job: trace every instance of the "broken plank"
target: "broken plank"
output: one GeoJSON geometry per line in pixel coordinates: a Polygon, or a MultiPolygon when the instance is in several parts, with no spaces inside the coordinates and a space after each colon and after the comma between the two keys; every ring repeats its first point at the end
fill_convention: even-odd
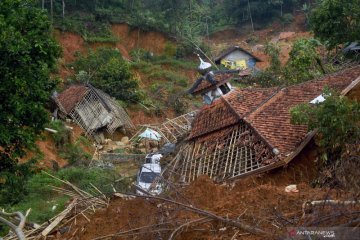
{"type": "Polygon", "coordinates": [[[77,203],[77,198],[75,198],[67,207],[67,208],[56,217],[53,222],[52,222],[43,230],[41,234],[45,237],[58,225],[75,206],[77,203]]]}

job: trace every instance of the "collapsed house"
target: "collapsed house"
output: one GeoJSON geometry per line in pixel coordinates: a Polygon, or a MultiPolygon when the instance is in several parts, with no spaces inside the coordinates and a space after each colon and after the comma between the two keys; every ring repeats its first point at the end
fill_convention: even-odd
{"type": "Polygon", "coordinates": [[[261,62],[263,61],[248,51],[238,46],[233,46],[228,48],[219,54],[218,56],[214,58],[214,62],[218,65],[222,65],[229,69],[243,69],[241,70],[250,69],[254,69],[256,66],[257,62],[261,62]]]}
{"type": "Polygon", "coordinates": [[[115,100],[105,93],[89,84],[83,84],[81,85],[72,85],[60,94],[54,96],[53,98],[58,108],[57,113],[58,117],[64,119],[68,116],[85,131],[86,135],[91,136],[98,142],[103,142],[103,132],[104,130],[111,134],[117,129],[121,127],[130,129],[134,127],[127,113],[115,100]]]}
{"type": "MultiPolygon", "coordinates": [[[[182,177],[183,181],[188,182],[194,180],[197,176],[205,174],[218,181],[230,180],[236,178],[267,171],[287,164],[304,148],[314,135],[316,131],[308,132],[307,126],[291,124],[290,109],[299,104],[313,102],[322,95],[325,86],[340,91],[342,95],[351,95],[360,85],[360,65],[322,78],[283,88],[257,88],[233,89],[215,97],[204,106],[196,116],[192,124],[192,128],[186,142],[182,147],[178,155],[181,160],[178,172],[182,177]]],[[[215,91],[222,85],[226,84],[230,77],[225,73],[219,73],[213,76],[217,81],[208,81],[204,76],[201,82],[196,82],[190,92],[195,95],[202,94],[204,98],[215,91]]]]}

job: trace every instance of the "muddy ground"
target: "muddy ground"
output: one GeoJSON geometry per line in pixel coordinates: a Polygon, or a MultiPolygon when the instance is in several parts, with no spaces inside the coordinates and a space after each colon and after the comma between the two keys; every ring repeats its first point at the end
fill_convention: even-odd
{"type": "MultiPolygon", "coordinates": [[[[343,191],[339,189],[317,188],[310,187],[316,173],[315,162],[317,158],[316,151],[311,143],[300,156],[286,168],[259,175],[246,178],[231,183],[217,184],[206,176],[202,176],[187,186],[169,191],[161,196],[216,214],[227,219],[237,219],[251,226],[262,229],[268,235],[255,235],[221,222],[205,219],[207,222],[194,223],[178,231],[174,239],[277,239],[287,237],[289,227],[302,226],[337,226],[347,222],[355,214],[359,215],[359,209],[354,206],[345,206],[339,205],[330,207],[322,206],[303,211],[303,205],[306,201],[330,199],[343,200],[351,200],[356,198],[356,194],[343,191]],[[298,193],[285,193],[285,187],[290,184],[297,184],[298,193]]],[[[57,239],[167,239],[174,230],[183,223],[193,221],[203,217],[203,215],[188,211],[181,207],[154,199],[138,198],[127,200],[114,196],[108,208],[97,210],[93,215],[85,217],[79,216],[75,224],[69,225],[68,232],[63,234],[57,233],[57,239]]]]}

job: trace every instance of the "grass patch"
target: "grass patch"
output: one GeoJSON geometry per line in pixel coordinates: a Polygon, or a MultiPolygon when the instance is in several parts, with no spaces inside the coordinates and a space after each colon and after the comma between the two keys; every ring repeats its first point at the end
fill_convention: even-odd
{"type": "Polygon", "coordinates": [[[90,43],[99,42],[104,42],[115,43],[121,40],[112,33],[110,23],[106,22],[97,21],[94,15],[91,14],[79,15],[69,16],[65,19],[59,18],[55,20],[56,27],[64,31],[69,31],[74,32],[79,34],[83,37],[85,41],[90,43]]]}
{"type": "MultiPolygon", "coordinates": [[[[29,216],[29,220],[32,222],[41,223],[48,220],[62,211],[70,199],[69,197],[57,193],[52,190],[51,186],[55,186],[62,187],[62,182],[52,178],[45,173],[41,172],[30,178],[25,187],[27,194],[21,202],[12,206],[1,206],[9,212],[16,211],[20,211],[24,212],[31,207],[32,210],[29,216]]],[[[51,174],[61,179],[66,180],[86,191],[94,195],[100,194],[94,190],[90,183],[94,185],[104,193],[112,193],[112,184],[118,191],[128,191],[130,184],[133,180],[133,176],[127,176],[118,180],[121,176],[114,170],[109,169],[89,168],[72,167],[63,169],[57,172],[51,172],[51,174]]]]}

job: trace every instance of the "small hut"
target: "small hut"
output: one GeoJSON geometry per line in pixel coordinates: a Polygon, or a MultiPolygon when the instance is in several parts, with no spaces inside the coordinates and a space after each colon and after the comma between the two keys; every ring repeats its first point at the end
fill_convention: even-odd
{"type": "Polygon", "coordinates": [[[79,85],[73,85],[71,86],[61,93],[53,97],[54,100],[58,108],[57,113],[58,117],[63,118],[69,117],[85,131],[86,135],[94,137],[97,142],[102,142],[103,138],[103,132],[106,131],[111,134],[117,129],[121,127],[130,129],[134,127],[127,113],[115,100],[105,93],[89,84],[83,84],[79,85]]]}

